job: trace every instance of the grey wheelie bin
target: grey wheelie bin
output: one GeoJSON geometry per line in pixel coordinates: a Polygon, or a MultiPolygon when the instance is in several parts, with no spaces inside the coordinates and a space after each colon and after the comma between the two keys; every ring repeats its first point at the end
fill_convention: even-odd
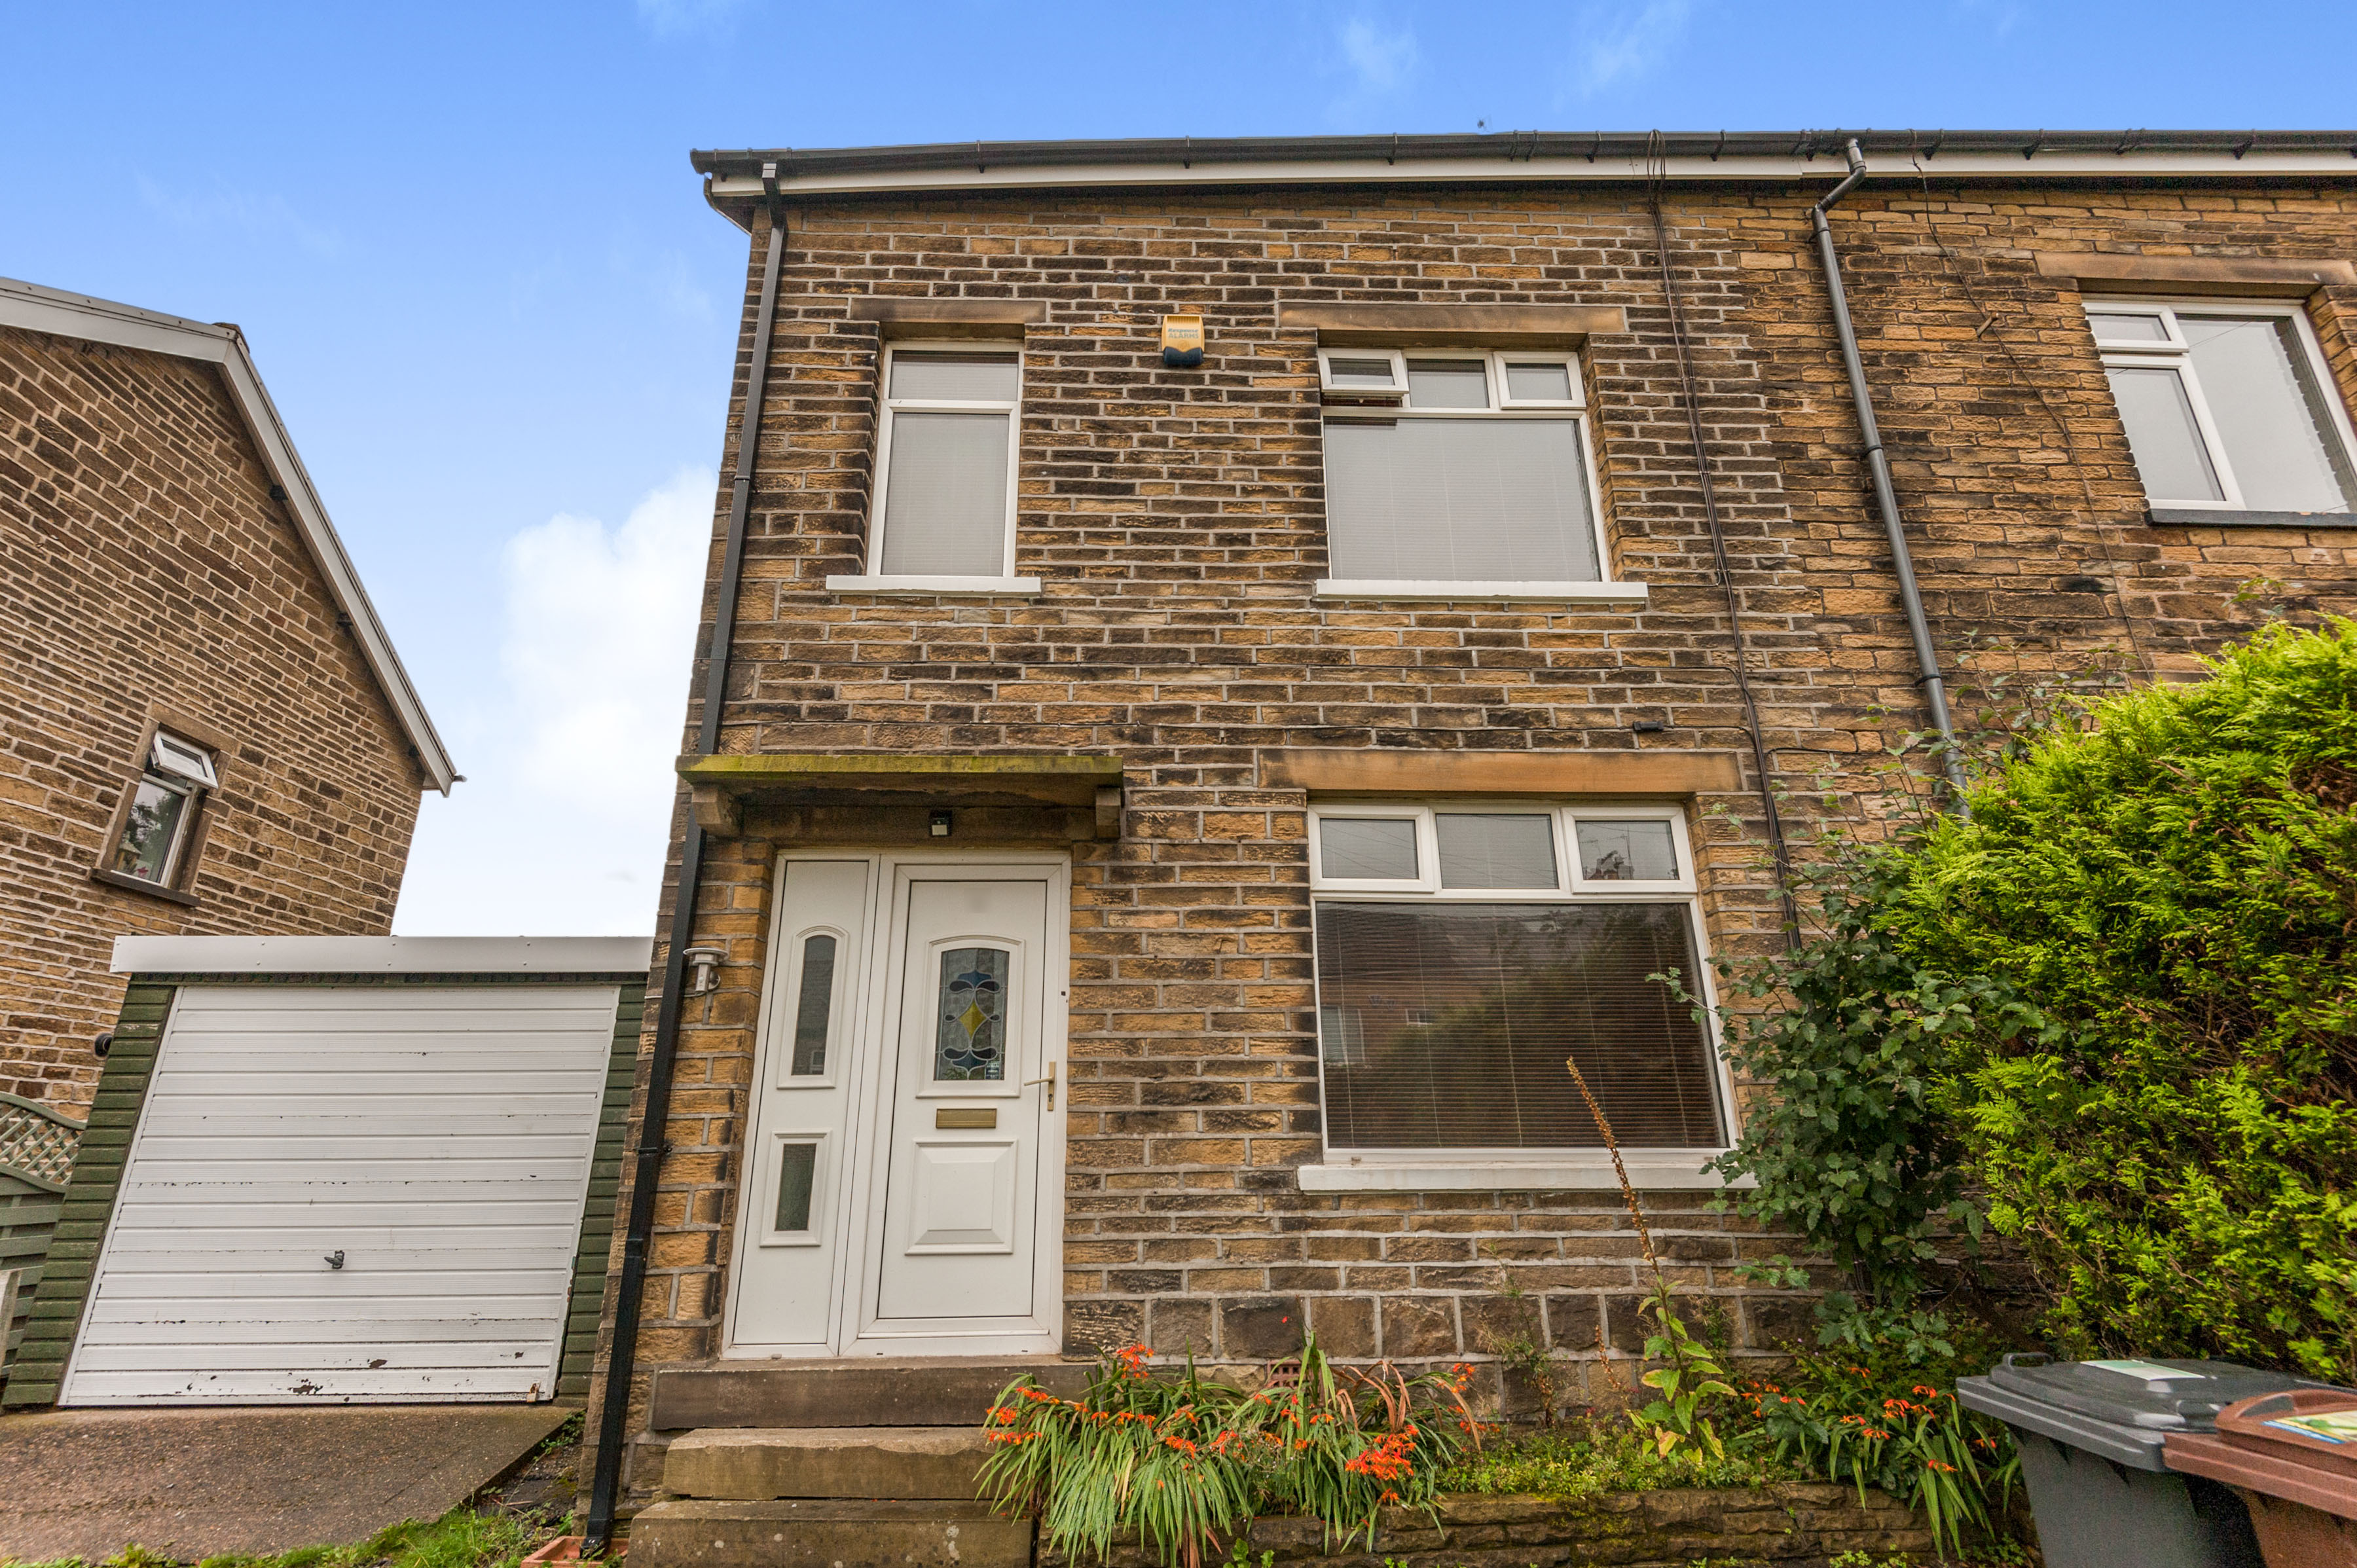
{"type": "Polygon", "coordinates": [[[2163,1445],[2170,1432],[2211,1432],[2219,1411],[2247,1396],[2314,1384],[2229,1362],[2195,1359],[2057,1362],[2040,1355],[2009,1355],[1986,1376],[1959,1379],[1958,1400],[1966,1407],[2001,1421],[2013,1430],[2041,1548],[2050,1568],[2260,1568],[2262,1558],[2247,1511],[2230,1487],[2169,1469],[2163,1445]]]}

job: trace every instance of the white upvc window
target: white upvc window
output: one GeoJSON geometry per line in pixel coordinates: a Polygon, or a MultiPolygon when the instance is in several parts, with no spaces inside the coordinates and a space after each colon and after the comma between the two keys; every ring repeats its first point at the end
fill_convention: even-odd
{"type": "Polygon", "coordinates": [[[1329,575],[1315,586],[1319,597],[1340,599],[1523,599],[1641,607],[1645,586],[1610,581],[1578,356],[1572,352],[1323,347],[1318,353],[1324,427],[1329,575]]]}
{"type": "Polygon", "coordinates": [[[1703,1166],[1728,1147],[1731,1090],[1710,1025],[1653,976],[1674,970],[1694,994],[1712,996],[1685,816],[1677,807],[1479,801],[1405,804],[1320,803],[1311,810],[1309,850],[1325,1160],[1300,1171],[1305,1190],[1608,1187],[1615,1181],[1602,1135],[1564,1063],[1577,1058],[1641,1187],[1718,1187],[1703,1166]]]}
{"type": "Polygon", "coordinates": [[[2272,513],[2349,513],[2357,503],[2356,446],[2346,409],[2332,387],[2312,327],[2297,303],[2218,299],[2163,301],[2140,299],[2089,299],[2084,306],[2147,498],[2155,510],[2272,513]]]}
{"type": "Polygon", "coordinates": [[[1020,349],[973,342],[888,344],[881,369],[881,407],[866,576],[830,576],[829,589],[844,592],[975,595],[1037,593],[1039,582],[1015,575],[1015,521],[1021,392],[1020,349]]]}
{"type": "Polygon", "coordinates": [[[160,728],[152,736],[140,775],[130,783],[128,798],[121,808],[115,837],[103,869],[113,875],[163,888],[175,888],[183,878],[188,847],[193,839],[204,796],[220,787],[216,761],[210,750],[160,728]]]}

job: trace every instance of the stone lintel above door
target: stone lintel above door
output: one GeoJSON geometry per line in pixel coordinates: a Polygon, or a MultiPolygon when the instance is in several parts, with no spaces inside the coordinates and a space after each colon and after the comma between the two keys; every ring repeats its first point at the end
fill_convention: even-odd
{"type": "Polygon", "coordinates": [[[918,804],[950,808],[1047,806],[1090,810],[1094,837],[1118,837],[1123,782],[1123,760],[1104,754],[777,754],[683,756],[676,769],[690,787],[695,817],[706,832],[732,837],[741,833],[747,805],[918,804]]]}

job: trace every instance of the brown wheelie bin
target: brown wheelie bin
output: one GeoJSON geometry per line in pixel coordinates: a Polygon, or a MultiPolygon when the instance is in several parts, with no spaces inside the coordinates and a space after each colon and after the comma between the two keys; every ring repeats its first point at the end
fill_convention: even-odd
{"type": "Polygon", "coordinates": [[[2214,1434],[2171,1431],[2166,1437],[2164,1458],[2170,1469],[2231,1485],[2244,1501],[2267,1568],[2357,1568],[2357,1391],[2305,1389],[2261,1394],[2237,1402],[2218,1414],[2214,1434]]]}

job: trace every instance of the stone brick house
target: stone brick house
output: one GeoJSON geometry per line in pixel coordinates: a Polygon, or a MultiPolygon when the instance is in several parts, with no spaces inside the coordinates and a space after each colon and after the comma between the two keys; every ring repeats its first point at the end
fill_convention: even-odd
{"type": "MultiPolygon", "coordinates": [[[[1633,1348],[1638,1246],[1563,1058],[1577,1057],[1617,1126],[1674,1273],[1751,1353],[1794,1326],[1802,1298],[1747,1289],[1733,1266],[1780,1246],[1706,1208],[1739,1103],[1706,1031],[1655,982],[1780,940],[1774,849],[1807,830],[1764,786],[1884,810],[1893,743],[1931,725],[1924,677],[1813,234],[1812,207],[1844,176],[1843,137],[1577,134],[702,152],[708,200],[752,236],[726,473],[655,984],[665,999],[642,1058],[633,1218],[605,1310],[631,1386],[604,1409],[605,1477],[639,1438],[622,1502],[663,1485],[651,1455],[683,1431],[891,1421],[963,1379],[959,1422],[1008,1364],[1130,1342],[1227,1362],[1287,1352],[1308,1328],[1336,1355],[1477,1363],[1522,1336],[1565,1358],[1570,1398],[1604,1396],[1603,1356],[1633,1348]]],[[[1989,671],[2109,660],[2169,679],[2264,614],[2357,610],[2350,405],[2357,397],[2357,168],[2351,134],[1862,134],[1872,174],[1829,212],[1934,657],[1966,725],[1989,671]]]]}
{"type": "Polygon", "coordinates": [[[422,789],[447,789],[457,778],[276,414],[238,329],[0,279],[0,1091],[71,1110],[88,1106],[101,1069],[92,1044],[118,1017],[125,982],[108,969],[116,937],[190,934],[383,935],[389,931],[422,789]]]}

